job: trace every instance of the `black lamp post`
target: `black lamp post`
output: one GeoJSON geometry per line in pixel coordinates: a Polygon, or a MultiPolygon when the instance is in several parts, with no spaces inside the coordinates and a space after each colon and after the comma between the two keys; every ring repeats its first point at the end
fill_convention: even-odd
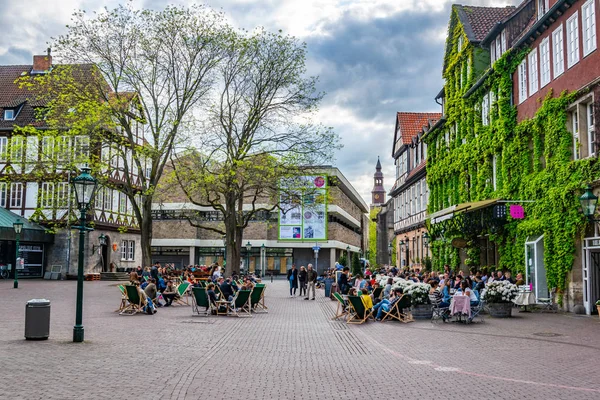
{"type": "Polygon", "coordinates": [[[427,257],[429,257],[429,250],[428,252],[430,237],[426,231],[423,235],[423,243],[425,247],[425,253],[426,253],[424,258],[427,257]]]}
{"type": "Polygon", "coordinates": [[[345,265],[349,267],[351,265],[350,254],[350,248],[349,244],[346,248],[347,254],[347,265],[345,265]]]}
{"type": "Polygon", "coordinates": [[[13,275],[14,279],[13,288],[18,288],[18,278],[17,265],[20,261],[19,252],[20,254],[19,247],[20,236],[24,224],[22,223],[20,219],[18,219],[13,223],[13,227],[16,235],[16,258],[13,269],[13,275]]]}
{"type": "Polygon", "coordinates": [[[410,264],[409,260],[410,252],[410,240],[408,236],[405,236],[405,240],[406,258],[406,265],[408,268],[410,264]]]}
{"type": "Polygon", "coordinates": [[[90,203],[94,197],[97,185],[97,181],[90,174],[90,168],[83,167],[79,176],[73,178],[72,183],[80,212],[80,225],[72,227],[79,230],[79,250],[76,310],[76,320],[73,332],[73,342],[83,342],[84,338],[84,328],[82,324],[83,290],[84,260],[84,240],[86,231],[91,231],[94,229],[86,227],[86,213],[90,203]]]}
{"type": "Polygon", "coordinates": [[[583,214],[592,221],[599,222],[594,218],[596,211],[598,201],[598,197],[593,194],[592,187],[588,186],[585,192],[579,199],[580,203],[582,207],[583,214]]]}
{"type": "Polygon", "coordinates": [[[249,273],[250,261],[250,253],[252,249],[252,246],[250,242],[248,241],[246,245],[247,254],[246,255],[246,269],[247,273],[249,273]]]}
{"type": "Polygon", "coordinates": [[[223,255],[224,253],[223,262],[223,267],[225,267],[226,263],[226,254],[227,248],[226,250],[227,242],[227,238],[225,233],[222,238],[224,246],[224,248],[223,255]]]}
{"type": "MultiPolygon", "coordinates": [[[[401,256],[403,251],[404,252],[406,244],[405,244],[404,240],[400,240],[399,246],[400,248],[400,254],[401,256]]],[[[401,258],[402,260],[402,257],[401,258]]]]}

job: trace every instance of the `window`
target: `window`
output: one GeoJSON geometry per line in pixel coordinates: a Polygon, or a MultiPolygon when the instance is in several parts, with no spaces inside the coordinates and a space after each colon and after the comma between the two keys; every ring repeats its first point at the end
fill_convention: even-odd
{"type": "Polygon", "coordinates": [[[489,100],[489,93],[485,95],[484,96],[482,103],[482,124],[485,126],[489,125],[489,111],[490,107],[489,100]]]}
{"type": "Polygon", "coordinates": [[[501,51],[503,55],[507,50],[507,38],[506,31],[504,28],[501,33],[501,51]]]}
{"type": "Polygon", "coordinates": [[[21,208],[22,206],[22,195],[23,187],[22,183],[12,183],[11,185],[10,200],[10,207],[13,208],[21,208]]]}
{"type": "Polygon", "coordinates": [[[6,137],[0,137],[0,160],[1,162],[5,162],[7,160],[8,144],[8,138],[6,137]]]}
{"type": "Polygon", "coordinates": [[[69,201],[69,197],[71,188],[68,182],[61,182],[57,184],[56,197],[56,208],[67,208],[69,201]]]}
{"type": "Polygon", "coordinates": [[[503,52],[502,51],[501,44],[501,40],[498,36],[495,41],[496,47],[496,59],[502,58],[501,57],[503,52]]]}
{"type": "Polygon", "coordinates": [[[70,137],[66,136],[60,136],[55,138],[55,148],[57,156],[57,162],[66,162],[70,161],[70,137]]]}
{"type": "Polygon", "coordinates": [[[5,109],[4,112],[4,120],[14,120],[15,118],[15,110],[13,109],[5,109]]]}
{"type": "Polygon", "coordinates": [[[596,139],[594,121],[594,107],[592,102],[587,105],[587,117],[588,139],[588,152],[589,156],[593,156],[597,153],[596,143],[596,139]]]}
{"type": "Polygon", "coordinates": [[[416,194],[415,198],[416,202],[416,210],[417,212],[421,212],[422,210],[422,202],[421,200],[422,196],[421,187],[420,183],[417,183],[416,186],[416,194]]]}
{"type": "Polygon", "coordinates": [[[88,159],[89,145],[89,136],[74,136],[74,155],[75,159],[79,162],[83,162],[88,159]]]}
{"type": "Polygon", "coordinates": [[[562,24],[552,33],[553,47],[553,57],[554,77],[555,79],[559,76],[564,72],[564,51],[563,32],[563,28],[562,24]]]}
{"type": "Polygon", "coordinates": [[[574,65],[579,62],[579,41],[578,12],[575,12],[572,17],[567,20],[567,65],[569,69],[574,65]]]}
{"type": "Polygon", "coordinates": [[[7,202],[7,183],[5,182],[0,182],[0,207],[6,208],[7,202]]]}
{"type": "Polygon", "coordinates": [[[44,161],[48,162],[53,160],[54,154],[54,138],[50,136],[44,136],[42,139],[42,161],[44,161]]]}
{"type": "Polygon", "coordinates": [[[518,70],[519,80],[519,103],[520,103],[524,102],[527,98],[527,73],[526,60],[524,60],[519,66],[518,70]]]}
{"type": "Polygon", "coordinates": [[[541,42],[540,47],[540,86],[543,87],[549,83],[551,79],[550,72],[550,51],[549,38],[546,38],[541,42]]]}
{"type": "Polygon", "coordinates": [[[538,88],[538,52],[536,47],[529,55],[528,58],[529,64],[528,62],[529,70],[529,94],[530,96],[537,92],[538,88]]]}
{"type": "Polygon", "coordinates": [[[125,214],[127,210],[127,204],[126,195],[123,193],[119,193],[119,213],[125,214]]]}
{"type": "Polygon", "coordinates": [[[493,40],[490,45],[490,52],[491,64],[493,65],[497,59],[496,54],[496,40],[493,40]]]}
{"type": "Polygon", "coordinates": [[[462,51],[463,43],[463,37],[461,36],[459,36],[458,41],[458,52],[460,53],[462,51]]]}
{"type": "Polygon", "coordinates": [[[30,163],[34,163],[38,161],[38,154],[39,140],[37,136],[28,136],[26,139],[26,143],[25,154],[26,162],[30,163]]]}
{"type": "Polygon", "coordinates": [[[22,162],[24,142],[22,136],[14,136],[11,140],[11,161],[16,163],[17,162],[22,162]]]}
{"type": "Polygon", "coordinates": [[[50,182],[43,182],[41,188],[40,197],[40,201],[41,207],[46,208],[53,208],[54,190],[54,183],[50,182]]]}
{"type": "Polygon", "coordinates": [[[121,260],[128,261],[133,261],[135,258],[135,241],[131,240],[122,240],[121,245],[121,260]]]}
{"type": "Polygon", "coordinates": [[[103,205],[104,210],[110,210],[112,209],[112,205],[113,189],[108,188],[104,188],[104,192],[103,205]]]}
{"type": "Polygon", "coordinates": [[[579,129],[578,112],[576,108],[571,114],[571,123],[573,139],[573,159],[576,160],[580,159],[580,150],[579,133],[579,129]]]}
{"type": "Polygon", "coordinates": [[[538,6],[538,16],[537,14],[538,20],[541,19],[548,10],[549,8],[549,0],[537,0],[538,6]]]}
{"type": "Polygon", "coordinates": [[[588,0],[582,7],[582,24],[583,46],[583,51],[584,57],[596,49],[596,43],[595,8],[595,4],[594,0],[588,0]]]}

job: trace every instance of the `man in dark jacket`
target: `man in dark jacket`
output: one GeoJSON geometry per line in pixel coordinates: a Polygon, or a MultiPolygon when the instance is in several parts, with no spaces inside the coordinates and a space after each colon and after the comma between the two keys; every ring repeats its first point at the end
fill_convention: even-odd
{"type": "Polygon", "coordinates": [[[223,295],[226,300],[230,301],[232,300],[234,296],[234,292],[232,286],[231,287],[231,282],[229,278],[223,281],[221,277],[220,288],[223,295]]]}
{"type": "Polygon", "coordinates": [[[337,282],[339,289],[342,294],[347,294],[349,287],[348,281],[349,267],[344,267],[342,273],[339,277],[337,282]]]}
{"type": "Polygon", "coordinates": [[[318,276],[316,271],[313,268],[312,264],[308,264],[307,269],[308,269],[307,273],[308,289],[306,293],[306,298],[305,296],[304,300],[309,300],[310,294],[312,289],[312,300],[315,300],[316,285],[317,279],[318,276]]]}
{"type": "Polygon", "coordinates": [[[290,297],[294,297],[295,294],[298,287],[298,271],[296,268],[295,264],[293,264],[291,269],[287,271],[287,279],[290,285],[290,297]]]}

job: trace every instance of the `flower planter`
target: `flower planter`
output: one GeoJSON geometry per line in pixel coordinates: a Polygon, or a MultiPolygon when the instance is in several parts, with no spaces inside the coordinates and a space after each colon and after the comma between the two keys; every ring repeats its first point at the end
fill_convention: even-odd
{"type": "Polygon", "coordinates": [[[597,305],[597,307],[599,318],[600,316],[600,305],[597,305]]]}
{"type": "Polygon", "coordinates": [[[411,308],[412,315],[414,319],[419,320],[426,320],[431,319],[433,314],[432,305],[413,305],[411,308]]]}
{"type": "Polygon", "coordinates": [[[513,303],[491,303],[487,305],[487,308],[490,316],[497,318],[507,318],[511,317],[513,303]]]}

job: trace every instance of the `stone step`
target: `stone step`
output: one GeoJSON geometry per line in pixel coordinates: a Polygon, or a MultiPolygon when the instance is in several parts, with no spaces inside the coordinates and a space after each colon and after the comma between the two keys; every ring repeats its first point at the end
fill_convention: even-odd
{"type": "Polygon", "coordinates": [[[101,278],[101,280],[114,281],[128,281],[129,279],[129,274],[124,272],[102,272],[101,274],[100,272],[101,278]]]}

